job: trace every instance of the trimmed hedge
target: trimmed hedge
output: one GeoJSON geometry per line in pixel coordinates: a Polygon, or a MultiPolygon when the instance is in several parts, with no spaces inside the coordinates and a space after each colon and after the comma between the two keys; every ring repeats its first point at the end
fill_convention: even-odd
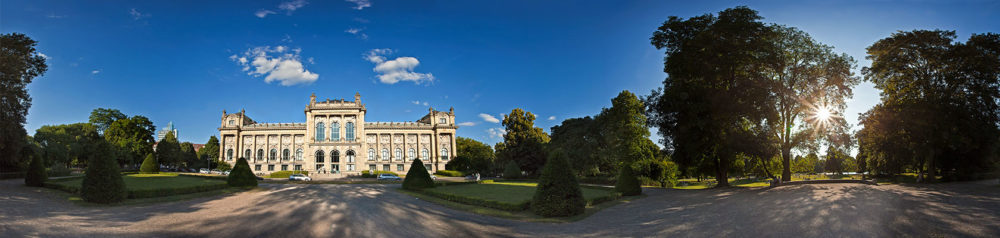
{"type": "Polygon", "coordinates": [[[60,164],[56,164],[49,168],[48,167],[47,173],[48,177],[61,177],[68,176],[72,174],[72,170],[64,165],[60,164]]]}
{"type": "Polygon", "coordinates": [[[27,173],[25,177],[25,183],[27,186],[38,187],[43,187],[44,183],[47,179],[46,169],[44,166],[44,162],[42,157],[38,156],[32,156],[27,173]]]}
{"type": "Polygon", "coordinates": [[[228,187],[228,184],[222,183],[224,184],[202,185],[192,187],[172,188],[154,189],[150,189],[136,190],[128,191],[128,198],[132,199],[143,198],[161,197],[194,193],[210,191],[224,189],[228,187]]]}
{"type": "Polygon", "coordinates": [[[530,200],[520,203],[509,203],[478,198],[461,196],[447,193],[443,193],[430,190],[421,190],[420,193],[428,195],[450,201],[466,204],[511,211],[521,211],[529,209],[530,205],[530,200]]]}
{"type": "MultiPolygon", "coordinates": [[[[361,177],[364,178],[375,178],[380,174],[390,174],[398,176],[400,175],[396,173],[389,171],[382,171],[378,170],[372,171],[375,173],[369,173],[369,171],[368,170],[364,170],[363,172],[362,170],[361,177]]],[[[423,167],[423,165],[419,166],[422,167],[423,167]]]]}
{"type": "Polygon", "coordinates": [[[303,174],[308,176],[308,171],[279,171],[271,173],[268,177],[271,178],[288,178],[293,174],[303,174]]]}
{"type": "Polygon", "coordinates": [[[556,217],[571,216],[581,214],[585,211],[586,203],[581,189],[566,159],[565,154],[558,150],[552,152],[542,172],[530,206],[535,214],[546,217],[556,217]]]}
{"type": "Polygon", "coordinates": [[[435,186],[434,182],[431,178],[423,163],[420,159],[415,159],[412,164],[402,184],[402,189],[413,190],[421,190],[425,188],[431,188],[435,186]]]}
{"type": "MultiPolygon", "coordinates": [[[[116,160],[107,153],[92,153],[88,161],[86,172],[81,185],[81,196],[84,201],[95,203],[105,203],[103,204],[116,203],[125,200],[127,195],[126,186],[116,160]]],[[[107,148],[98,148],[99,151],[107,151],[107,148]]]]}
{"type": "Polygon", "coordinates": [[[140,173],[147,174],[156,174],[159,172],[159,168],[158,163],[153,154],[148,154],[142,163],[140,167],[140,173]]]}
{"type": "Polygon", "coordinates": [[[235,187],[258,187],[258,182],[255,175],[254,176],[252,172],[246,159],[242,157],[237,160],[236,164],[233,169],[230,173],[227,178],[227,185],[235,187]]]}
{"type": "Polygon", "coordinates": [[[436,172],[433,174],[438,175],[450,177],[461,177],[465,176],[462,172],[458,171],[448,170],[440,170],[436,172]]]}
{"type": "Polygon", "coordinates": [[[642,192],[640,182],[636,175],[635,176],[630,164],[621,164],[621,170],[620,170],[618,179],[615,185],[615,190],[625,196],[629,196],[640,195],[642,192]]]}

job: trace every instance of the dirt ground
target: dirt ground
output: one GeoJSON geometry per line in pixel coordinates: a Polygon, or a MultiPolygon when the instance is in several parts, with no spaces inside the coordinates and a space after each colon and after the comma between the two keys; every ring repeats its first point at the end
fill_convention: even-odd
{"type": "Polygon", "coordinates": [[[65,200],[65,194],[50,189],[25,187],[22,180],[0,180],[0,236],[9,237],[375,237],[785,237],[1000,237],[1000,188],[996,180],[988,181],[923,185],[891,185],[827,184],[748,189],[741,188],[695,190],[645,189],[647,197],[605,209],[581,221],[559,224],[520,222],[457,211],[397,192],[398,185],[264,184],[266,191],[247,192],[156,204],[106,207],[80,206],[65,200]]]}

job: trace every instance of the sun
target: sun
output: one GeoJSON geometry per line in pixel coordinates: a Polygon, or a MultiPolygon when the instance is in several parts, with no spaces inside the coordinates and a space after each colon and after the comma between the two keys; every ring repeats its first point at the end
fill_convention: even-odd
{"type": "Polygon", "coordinates": [[[808,122],[814,125],[816,130],[814,133],[818,133],[822,129],[830,127],[836,122],[835,118],[839,118],[834,112],[832,108],[828,105],[817,105],[813,104],[808,106],[810,109],[808,112],[809,115],[804,119],[808,122]]]}
{"type": "Polygon", "coordinates": [[[831,113],[829,109],[825,107],[818,107],[815,112],[815,116],[817,120],[824,121],[829,121],[831,117],[831,113]]]}

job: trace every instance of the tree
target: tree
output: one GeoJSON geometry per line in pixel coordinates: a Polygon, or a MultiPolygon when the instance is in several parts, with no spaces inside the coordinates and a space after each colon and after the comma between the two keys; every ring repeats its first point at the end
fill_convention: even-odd
{"type": "Polygon", "coordinates": [[[126,186],[122,177],[116,160],[112,155],[112,150],[107,142],[94,130],[86,135],[88,141],[93,142],[80,154],[88,160],[85,176],[82,182],[81,195],[84,201],[95,203],[102,203],[106,204],[119,202],[125,200],[127,193],[126,186]]]}
{"type": "Polygon", "coordinates": [[[34,48],[38,43],[22,33],[9,33],[0,35],[0,63],[0,91],[0,140],[0,171],[20,171],[24,161],[19,161],[19,152],[23,147],[24,139],[27,134],[23,126],[26,121],[26,116],[31,105],[31,98],[28,92],[27,87],[35,78],[44,74],[47,70],[46,59],[34,48]]]}
{"type": "MultiPolygon", "coordinates": [[[[44,155],[53,163],[63,164],[67,167],[74,165],[86,165],[90,149],[98,142],[90,140],[94,138],[87,135],[98,133],[93,125],[89,123],[74,123],[76,124],[50,125],[43,126],[36,131],[34,139],[40,146],[44,155]]],[[[97,137],[103,140],[103,138],[97,137]]]]}
{"type": "Polygon", "coordinates": [[[775,33],[775,42],[781,54],[776,54],[777,60],[770,69],[768,75],[774,83],[772,91],[776,94],[776,99],[771,106],[777,114],[778,126],[774,127],[776,136],[776,144],[780,148],[783,168],[782,181],[791,181],[791,150],[804,146],[816,146],[815,139],[823,139],[827,131],[847,131],[850,127],[841,115],[846,108],[845,100],[853,97],[852,88],[860,82],[860,78],[853,76],[851,70],[855,62],[853,58],[845,54],[835,54],[832,47],[816,42],[806,33],[795,28],[777,25],[771,25],[775,33]]]}
{"type": "Polygon", "coordinates": [[[157,143],[156,148],[156,154],[158,157],[157,159],[160,163],[175,166],[179,166],[184,160],[184,156],[180,149],[180,145],[174,135],[172,131],[170,131],[157,143]]]}
{"type": "Polygon", "coordinates": [[[194,152],[193,144],[189,142],[184,142],[179,145],[180,150],[180,154],[181,160],[185,167],[191,168],[193,167],[197,167],[200,161],[195,151],[194,152]]]}
{"type": "Polygon", "coordinates": [[[873,83],[881,91],[881,102],[860,117],[863,128],[857,135],[866,166],[877,174],[894,174],[910,169],[916,171],[929,182],[934,181],[940,170],[947,179],[974,179],[987,173],[996,161],[993,151],[1000,136],[1000,130],[996,125],[1000,124],[1000,85],[1000,35],[994,33],[974,34],[965,42],[953,42],[956,36],[954,31],[933,30],[918,30],[907,32],[898,32],[887,38],[879,40],[869,47],[867,59],[872,60],[872,65],[861,70],[866,80],[873,83]]]}
{"type": "Polygon", "coordinates": [[[449,162],[446,167],[450,170],[454,170],[461,171],[467,174],[474,173],[485,173],[491,171],[491,167],[494,163],[495,157],[493,149],[488,145],[472,139],[463,137],[457,137],[456,142],[457,153],[456,158],[449,162]]]}
{"type": "Polygon", "coordinates": [[[571,169],[565,155],[560,151],[555,151],[550,154],[540,176],[538,184],[530,206],[535,214],[546,217],[567,216],[571,216],[581,214],[584,212],[586,204],[582,191],[574,174],[571,169]]]}
{"type": "Polygon", "coordinates": [[[418,158],[413,161],[404,179],[402,186],[403,189],[412,190],[420,190],[426,188],[430,188],[434,187],[434,183],[429,174],[422,161],[418,158]]]}
{"type": "Polygon", "coordinates": [[[505,166],[505,168],[503,173],[503,177],[506,179],[516,179],[521,177],[522,176],[522,172],[516,162],[512,160],[510,160],[505,166]]]}
{"type": "Polygon", "coordinates": [[[27,186],[40,187],[44,186],[44,183],[47,179],[46,167],[44,165],[44,158],[36,155],[32,155],[30,164],[27,172],[25,178],[25,183],[27,186]]]}
{"type": "Polygon", "coordinates": [[[550,151],[561,150],[573,161],[569,164],[578,175],[592,176],[606,174],[611,174],[616,166],[607,156],[601,156],[605,150],[605,144],[601,126],[593,117],[587,116],[582,118],[572,118],[564,120],[560,125],[553,126],[551,129],[552,134],[549,146],[550,151]]]}
{"type": "MultiPolygon", "coordinates": [[[[155,127],[149,119],[143,116],[134,116],[127,118],[121,113],[121,118],[110,123],[103,131],[104,138],[116,149],[120,165],[125,165],[134,166],[142,158],[146,155],[153,153],[153,145],[155,141],[153,135],[155,131],[155,127]]],[[[120,114],[117,110],[98,108],[93,111],[91,115],[91,124],[95,124],[98,129],[102,126],[101,124],[104,119],[99,119],[110,117],[98,111],[103,110],[111,110],[120,114]]]]}
{"type": "Polygon", "coordinates": [[[254,176],[252,172],[246,159],[241,157],[237,160],[235,165],[230,173],[227,178],[227,184],[231,187],[258,187],[258,182],[255,175],[254,176]]]}
{"type": "Polygon", "coordinates": [[[140,168],[140,173],[147,174],[157,174],[159,171],[159,164],[153,154],[148,154],[144,160],[143,161],[140,168]]]}
{"type": "Polygon", "coordinates": [[[617,180],[615,186],[615,190],[625,196],[630,196],[639,195],[642,193],[641,184],[637,177],[634,173],[632,166],[627,165],[623,164],[618,175],[617,180]]]}
{"type": "Polygon", "coordinates": [[[775,100],[771,86],[773,82],[768,74],[779,53],[772,39],[774,35],[773,29],[761,22],[761,17],[753,10],[746,7],[738,7],[721,11],[717,17],[710,14],[684,19],[673,16],[661,25],[650,39],[653,46],[665,50],[664,71],[668,75],[661,88],[654,90],[646,99],[647,113],[652,124],[657,126],[673,158],[684,172],[690,167],[713,169],[719,187],[728,186],[728,176],[732,163],[741,153],[762,160],[772,158],[772,135],[777,117],[773,107],[775,100]]]}
{"type": "Polygon", "coordinates": [[[510,114],[505,116],[502,123],[505,127],[506,133],[504,136],[504,145],[501,150],[497,150],[497,157],[504,161],[515,161],[522,171],[526,171],[529,175],[536,176],[545,162],[546,156],[545,146],[550,140],[549,136],[540,128],[534,126],[535,115],[529,112],[524,111],[519,108],[515,108],[510,114]]]}
{"type": "Polygon", "coordinates": [[[220,147],[218,139],[214,136],[210,136],[209,140],[205,144],[202,148],[197,151],[198,156],[199,160],[205,161],[209,161],[209,168],[212,168],[211,164],[215,164],[217,166],[221,165],[220,160],[222,159],[220,153],[220,147]]]}
{"type": "Polygon", "coordinates": [[[92,111],[89,118],[89,123],[94,124],[98,131],[98,132],[103,133],[116,121],[129,118],[123,113],[116,109],[102,108],[97,108],[92,111]]]}

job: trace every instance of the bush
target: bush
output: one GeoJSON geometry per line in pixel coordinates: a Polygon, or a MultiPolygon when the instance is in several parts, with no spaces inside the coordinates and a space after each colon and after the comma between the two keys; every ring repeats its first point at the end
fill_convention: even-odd
{"type": "Polygon", "coordinates": [[[670,161],[664,160],[645,160],[636,162],[636,166],[640,168],[632,172],[638,176],[641,182],[641,185],[667,187],[673,187],[677,182],[678,169],[676,164],[670,161]]]}
{"type": "Polygon", "coordinates": [[[269,175],[269,178],[288,178],[293,174],[301,174],[308,175],[308,171],[276,171],[278,172],[274,172],[269,175]]]}
{"type": "Polygon", "coordinates": [[[434,187],[434,183],[429,174],[424,166],[423,162],[419,159],[415,159],[411,165],[402,184],[402,189],[413,190],[421,190],[425,188],[429,188],[434,187]]]}
{"type": "MultiPolygon", "coordinates": [[[[126,197],[127,193],[124,181],[121,174],[116,160],[107,153],[98,152],[94,152],[89,155],[86,171],[82,182],[81,191],[81,196],[84,201],[96,203],[105,203],[103,204],[122,202],[126,197]]],[[[102,143],[97,147],[104,147],[102,143]]],[[[98,151],[109,151],[105,150],[98,149],[98,151]]]]}
{"type": "Polygon", "coordinates": [[[443,176],[452,177],[463,177],[464,175],[463,173],[459,171],[447,170],[440,170],[434,173],[434,174],[443,176]]]}
{"type": "Polygon", "coordinates": [[[228,176],[227,181],[227,185],[234,187],[254,187],[258,186],[258,182],[255,175],[254,176],[252,172],[246,159],[241,157],[237,160],[236,164],[233,169],[228,176]]]}
{"type": "Polygon", "coordinates": [[[522,172],[519,167],[515,161],[511,160],[505,166],[504,172],[503,173],[503,177],[506,179],[516,179],[521,177],[522,173],[522,172]]]}
{"type": "MultiPolygon", "coordinates": [[[[383,174],[390,174],[394,175],[399,176],[397,173],[389,171],[381,171],[377,170],[372,172],[374,173],[370,173],[368,170],[364,170],[363,172],[362,170],[361,177],[364,178],[374,178],[378,176],[376,175],[383,174]]],[[[420,167],[423,167],[423,165],[420,165],[420,167]]]]}
{"type": "Polygon", "coordinates": [[[47,179],[46,169],[44,165],[43,157],[39,156],[31,156],[33,157],[30,162],[28,170],[25,176],[25,183],[27,186],[38,187],[42,187],[47,179]]]}
{"type": "Polygon", "coordinates": [[[522,211],[528,209],[530,206],[530,201],[526,201],[518,203],[512,203],[489,200],[473,197],[467,197],[448,193],[444,193],[431,190],[422,190],[420,193],[428,195],[450,201],[465,204],[510,211],[522,211]]]}
{"type": "Polygon", "coordinates": [[[621,167],[617,181],[615,185],[615,190],[625,196],[629,196],[640,195],[642,192],[640,182],[636,176],[635,176],[630,164],[624,162],[621,167]]]}
{"type": "Polygon", "coordinates": [[[145,174],[157,174],[159,171],[159,166],[153,154],[148,154],[141,164],[139,172],[145,174]]]}
{"type": "Polygon", "coordinates": [[[47,173],[49,177],[61,177],[68,176],[72,174],[72,170],[64,165],[62,164],[55,164],[49,168],[47,173]]]}
{"type": "Polygon", "coordinates": [[[213,162],[217,165],[216,166],[215,168],[209,168],[212,169],[217,169],[221,171],[225,171],[233,169],[232,168],[232,166],[228,163],[221,160],[216,160],[213,162]]]}
{"type": "Polygon", "coordinates": [[[571,216],[581,214],[584,212],[586,204],[582,191],[567,161],[563,152],[557,150],[552,153],[541,173],[537,187],[530,206],[534,213],[545,217],[566,216],[571,216]]]}

